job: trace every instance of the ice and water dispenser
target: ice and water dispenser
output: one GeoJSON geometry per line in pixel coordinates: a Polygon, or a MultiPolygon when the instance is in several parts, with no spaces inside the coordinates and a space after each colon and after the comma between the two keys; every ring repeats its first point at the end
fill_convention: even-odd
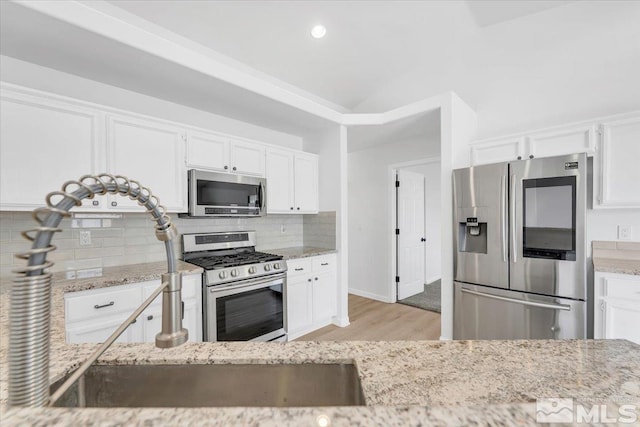
{"type": "Polygon", "coordinates": [[[459,227],[458,234],[458,249],[460,252],[487,253],[487,222],[482,220],[484,218],[477,216],[463,216],[459,218],[458,227],[459,227]]]}

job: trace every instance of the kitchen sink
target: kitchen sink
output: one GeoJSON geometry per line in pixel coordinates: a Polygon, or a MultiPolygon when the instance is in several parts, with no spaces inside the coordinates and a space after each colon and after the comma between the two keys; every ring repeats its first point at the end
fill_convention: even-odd
{"type": "MultiPolygon", "coordinates": [[[[229,364],[207,365],[93,365],[54,405],[60,407],[293,407],[366,405],[357,371],[353,364],[337,363],[333,364],[229,364]]],[[[61,379],[51,386],[51,392],[55,391],[65,380],[61,379]]]]}

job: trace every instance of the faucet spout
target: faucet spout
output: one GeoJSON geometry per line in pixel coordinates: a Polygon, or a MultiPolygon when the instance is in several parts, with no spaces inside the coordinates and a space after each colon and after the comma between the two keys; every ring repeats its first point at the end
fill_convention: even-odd
{"type": "Polygon", "coordinates": [[[9,406],[44,407],[57,397],[49,398],[49,335],[52,274],[45,271],[54,264],[46,259],[47,254],[57,248],[51,242],[54,233],[63,231],[58,227],[63,217],[68,216],[71,208],[82,205],[82,200],[97,195],[116,194],[128,197],[146,208],[156,222],[155,229],[156,237],[164,242],[167,258],[167,272],[163,277],[163,283],[82,365],[59,390],[68,388],[98,358],[159,294],[163,292],[163,313],[162,330],[156,338],[156,345],[162,348],[175,347],[187,341],[188,331],[182,328],[181,277],[176,271],[176,264],[172,240],[178,235],[177,230],[156,196],[138,182],[119,175],[101,174],[82,176],[79,180],[69,181],[63,184],[62,189],[48,194],[46,198],[47,207],[37,209],[32,213],[39,226],[21,234],[33,244],[29,251],[15,256],[28,262],[27,266],[17,269],[11,293],[9,352],[9,406]]]}

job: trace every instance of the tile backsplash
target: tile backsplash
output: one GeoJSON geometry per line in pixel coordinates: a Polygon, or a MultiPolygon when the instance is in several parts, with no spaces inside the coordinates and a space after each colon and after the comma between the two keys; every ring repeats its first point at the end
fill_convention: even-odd
{"type": "MultiPolygon", "coordinates": [[[[61,223],[62,232],[56,234],[52,242],[58,248],[47,257],[56,264],[50,271],[77,270],[165,260],[164,245],[155,238],[153,222],[148,214],[127,213],[118,218],[106,221],[108,227],[94,228],[71,228],[71,222],[68,218],[61,223]],[[91,244],[80,246],[80,235],[81,231],[89,231],[91,236],[91,244]]],[[[305,245],[335,248],[335,212],[325,212],[315,215],[273,215],[257,218],[211,218],[197,219],[172,217],[180,233],[213,232],[255,230],[257,241],[256,249],[266,251],[271,249],[305,245]]],[[[29,248],[28,242],[20,235],[21,231],[37,226],[30,212],[0,212],[0,276],[6,277],[11,275],[11,270],[22,261],[14,259],[14,255],[29,248]]],[[[181,238],[175,240],[176,256],[181,257],[181,238]]]]}
{"type": "Polygon", "coordinates": [[[303,242],[305,246],[333,249],[336,249],[336,214],[335,210],[330,212],[321,212],[316,215],[305,215],[303,219],[303,242]]]}

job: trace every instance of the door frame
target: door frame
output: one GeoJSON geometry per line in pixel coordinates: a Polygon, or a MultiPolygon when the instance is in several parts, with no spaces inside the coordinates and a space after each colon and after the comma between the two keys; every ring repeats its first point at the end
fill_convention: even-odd
{"type": "Polygon", "coordinates": [[[388,235],[388,244],[389,250],[390,268],[388,272],[387,278],[389,285],[388,299],[387,302],[393,303],[397,302],[397,288],[395,280],[397,268],[397,243],[395,231],[397,220],[397,208],[396,189],[395,184],[397,172],[400,169],[415,166],[433,164],[437,164],[441,168],[440,157],[437,157],[432,157],[392,164],[388,166],[388,201],[389,221],[387,225],[388,235]]]}

